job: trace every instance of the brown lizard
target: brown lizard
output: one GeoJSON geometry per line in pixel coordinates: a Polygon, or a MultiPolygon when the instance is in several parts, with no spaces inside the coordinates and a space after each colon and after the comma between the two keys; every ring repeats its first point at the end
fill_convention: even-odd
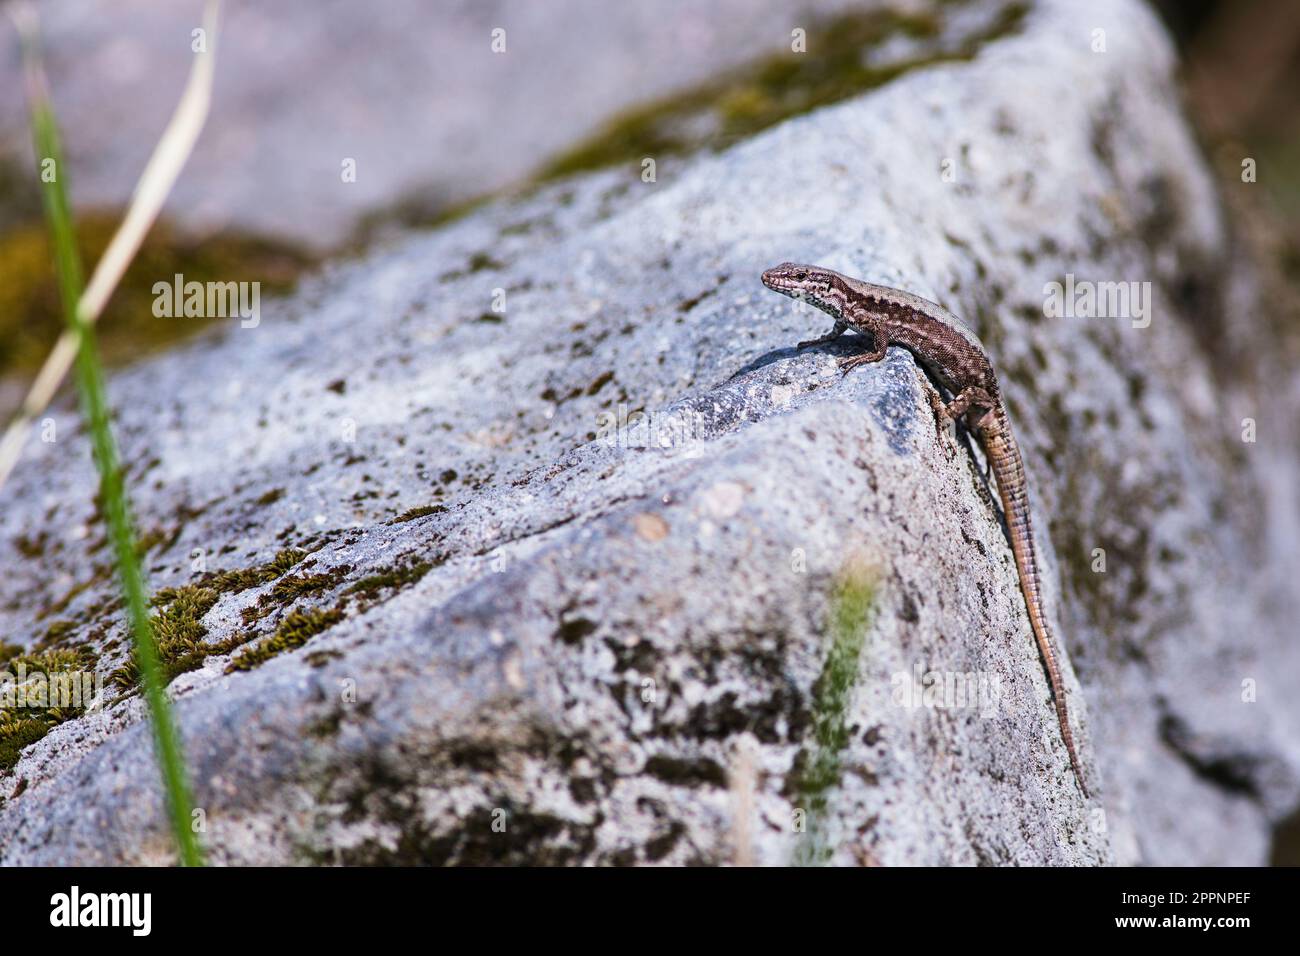
{"type": "Polygon", "coordinates": [[[996,480],[1005,515],[1006,526],[1030,622],[1048,676],[1061,732],[1075,776],[1085,799],[1090,796],[1075,749],[1057,659],[1041,597],[1041,585],[1024,468],[990,360],[977,338],[951,313],[933,302],[900,290],[856,280],[826,268],[786,262],[766,271],[761,279],[768,288],[817,307],[836,320],[829,334],[797,344],[799,348],[830,342],[851,328],[872,339],[872,351],[839,360],[841,372],[883,359],[890,344],[906,348],[924,368],[954,399],[945,406],[933,392],[930,399],[940,420],[965,418],[966,426],[980,440],[996,480]]]}

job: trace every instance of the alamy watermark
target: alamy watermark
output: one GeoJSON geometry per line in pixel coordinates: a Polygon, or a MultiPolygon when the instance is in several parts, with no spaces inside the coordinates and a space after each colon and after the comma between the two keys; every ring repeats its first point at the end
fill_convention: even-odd
{"type": "Polygon", "coordinates": [[[1044,315],[1049,318],[1128,318],[1135,329],[1146,329],[1151,323],[1152,299],[1152,283],[1148,281],[1106,281],[1076,280],[1073,273],[1068,273],[1064,283],[1053,281],[1044,286],[1044,315]]]}
{"type": "Polygon", "coordinates": [[[919,708],[948,709],[974,709],[984,718],[997,716],[1003,696],[1001,676],[980,671],[962,672],[925,669],[918,661],[911,671],[896,671],[891,678],[892,691],[891,700],[897,706],[907,709],[919,708]]]}
{"type": "Polygon", "coordinates": [[[51,910],[49,920],[52,927],[128,927],[136,937],[149,936],[151,931],[152,894],[148,892],[83,892],[75,883],[67,893],[55,893],[50,898],[51,910]]]}
{"type": "Polygon", "coordinates": [[[160,318],[218,318],[239,317],[242,328],[256,328],[260,321],[260,281],[186,281],[181,273],[176,273],[171,282],[158,280],[151,288],[155,296],[152,309],[154,316],[160,318]]]}
{"type": "Polygon", "coordinates": [[[625,403],[620,403],[615,411],[602,411],[597,418],[596,440],[615,447],[648,449],[653,448],[669,449],[679,447],[708,436],[708,418],[699,411],[691,408],[679,408],[669,412],[649,413],[639,410],[629,411],[625,403]]]}
{"type": "Polygon", "coordinates": [[[28,671],[24,662],[18,661],[12,673],[8,670],[0,671],[0,709],[15,709],[24,708],[45,709],[88,708],[103,696],[105,678],[97,673],[75,670],[46,672],[41,670],[28,671]]]}

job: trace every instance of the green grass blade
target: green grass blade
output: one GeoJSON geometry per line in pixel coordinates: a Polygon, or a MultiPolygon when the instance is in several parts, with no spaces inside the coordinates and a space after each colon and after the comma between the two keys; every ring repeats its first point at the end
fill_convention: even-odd
{"type": "Polygon", "coordinates": [[[43,175],[43,199],[53,243],[61,300],[68,326],[78,337],[76,375],[82,406],[92,440],[95,462],[99,473],[101,498],[128,614],[154,732],[156,748],[173,829],[183,865],[203,865],[202,852],[190,822],[192,804],[179,738],[162,683],[157,653],[149,623],[145,583],[136,548],[136,539],[123,474],[111,429],[101,366],[98,357],[93,330],[78,310],[84,285],[64,180],[64,165],[55,121],[41,86],[33,83],[32,126],[38,160],[52,162],[53,175],[43,175]]]}
{"type": "Polygon", "coordinates": [[[874,571],[852,562],[841,573],[833,594],[831,621],[832,631],[830,647],[820,676],[813,689],[813,739],[810,746],[797,756],[796,765],[800,805],[807,813],[807,834],[797,845],[793,863],[799,866],[819,866],[829,861],[834,848],[828,845],[825,824],[831,793],[839,784],[842,768],[842,753],[849,740],[849,713],[858,673],[859,662],[875,603],[877,580],[874,571]]]}

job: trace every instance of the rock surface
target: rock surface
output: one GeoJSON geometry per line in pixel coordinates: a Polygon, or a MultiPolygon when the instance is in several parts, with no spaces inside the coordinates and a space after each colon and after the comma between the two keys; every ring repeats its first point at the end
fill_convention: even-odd
{"type": "MultiPolygon", "coordinates": [[[[288,300],[265,305],[258,329],[232,329],[116,375],[110,387],[154,586],[208,588],[202,639],[214,652],[171,683],[211,857],[219,863],[424,863],[1251,864],[1267,861],[1270,827],[1300,801],[1300,652],[1294,644],[1297,502],[1294,393],[1267,394],[1272,332],[1239,269],[1208,170],[1177,110],[1169,43],[1141,3],[1041,3],[972,61],[911,71],[870,94],[793,119],[717,155],[697,156],[647,184],[624,169],[564,181],[330,269],[288,300]],[[1086,803],[1073,782],[1003,534],[973,455],[930,416],[926,380],[905,352],[840,379],[832,360],[852,343],[797,353],[791,346],[828,323],[761,288],[759,271],[783,258],[816,261],[938,300],[971,322],[999,368],[1026,459],[1077,738],[1098,798],[1086,803]],[[1150,281],[1156,298],[1148,328],[1120,318],[1045,318],[1043,284],[1065,278],[1150,281]],[[912,683],[929,671],[978,691],[912,700],[912,683]],[[1229,324],[1239,363],[1214,361],[1229,324]],[[1245,417],[1258,420],[1261,441],[1240,441],[1245,417]],[[1105,53],[1090,48],[1095,26],[1108,30],[1105,53]]],[[[110,703],[58,724],[1,776],[0,860],[7,863],[165,862],[171,854],[141,701],[108,688],[110,703]]],[[[126,640],[94,518],[92,466],[72,410],[61,413],[57,443],[32,442],[0,520],[0,629],[16,644],[86,648],[102,675],[124,666],[126,640]]]]}

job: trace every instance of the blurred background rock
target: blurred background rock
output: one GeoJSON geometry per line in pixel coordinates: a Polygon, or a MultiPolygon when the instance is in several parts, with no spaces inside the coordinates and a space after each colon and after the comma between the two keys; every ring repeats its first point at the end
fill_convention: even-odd
{"type": "MultiPolygon", "coordinates": [[[[225,5],[212,117],[166,209],[167,219],[151,236],[101,323],[107,360],[127,361],[193,332],[200,322],[155,319],[149,311],[153,278],[181,272],[196,280],[260,280],[266,292],[287,291],[304,268],[402,227],[435,224],[482,196],[550,174],[639,157],[645,145],[674,146],[654,122],[653,109],[706,102],[745,133],[798,110],[852,94],[942,47],[943,32],[970,38],[962,4],[804,0],[793,19],[784,0],[666,0],[630,5],[581,0],[509,5],[509,11],[469,0],[393,0],[378,12],[343,0],[285,0],[269,6],[237,1],[225,5]],[[865,33],[892,30],[893,63],[840,62],[838,74],[783,86],[815,90],[809,103],[768,103],[763,74],[791,38],[764,25],[792,20],[822,31],[817,42],[857,50],[865,33]],[[507,56],[482,56],[496,24],[508,19],[507,56]],[[342,182],[343,161],[356,161],[356,182],[342,182]],[[739,79],[721,90],[716,80],[730,71],[739,79]]],[[[63,130],[84,258],[92,264],[103,248],[184,83],[202,0],[58,0],[40,5],[54,101],[63,130]]],[[[1258,161],[1258,189],[1224,189],[1239,224],[1293,286],[1300,277],[1300,31],[1300,5],[1288,0],[1157,0],[1156,5],[1184,55],[1188,109],[1225,184],[1238,179],[1243,156],[1258,161]]],[[[7,20],[0,23],[0,87],[14,94],[0,98],[0,412],[11,410],[60,329],[53,272],[40,215],[15,36],[7,20]]],[[[1294,308],[1283,294],[1278,307],[1294,326],[1294,308]]]]}

